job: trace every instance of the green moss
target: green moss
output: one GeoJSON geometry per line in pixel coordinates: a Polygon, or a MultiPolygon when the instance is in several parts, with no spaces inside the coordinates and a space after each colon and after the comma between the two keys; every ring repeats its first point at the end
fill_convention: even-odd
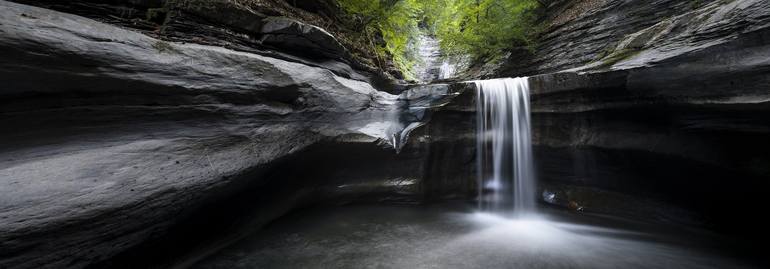
{"type": "Polygon", "coordinates": [[[160,41],[160,40],[156,42],[151,46],[155,49],[160,53],[169,53],[176,52],[176,49],[170,44],[164,41],[160,41]]]}
{"type": "Polygon", "coordinates": [[[611,44],[611,45],[606,47],[605,49],[600,52],[592,62],[596,62],[600,61],[606,57],[612,54],[616,45],[617,44],[611,44]]]}
{"type": "Polygon", "coordinates": [[[633,57],[637,55],[641,52],[640,50],[630,49],[621,49],[621,50],[613,52],[607,56],[602,58],[598,67],[602,68],[606,68],[612,66],[617,63],[622,61],[633,57]]]}

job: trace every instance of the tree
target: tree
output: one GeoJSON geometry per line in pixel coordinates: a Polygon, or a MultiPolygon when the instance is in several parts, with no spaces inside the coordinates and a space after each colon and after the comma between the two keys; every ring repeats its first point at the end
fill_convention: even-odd
{"type": "Polygon", "coordinates": [[[365,35],[370,44],[376,52],[380,67],[383,65],[382,58],[392,58],[394,65],[404,73],[406,78],[413,78],[412,70],[417,60],[415,52],[417,37],[419,33],[418,23],[420,19],[422,5],[420,0],[339,0],[340,5],[348,12],[357,16],[360,29],[365,35]],[[385,46],[381,47],[376,46],[374,41],[379,35],[385,40],[385,46]]]}
{"type": "Polygon", "coordinates": [[[505,50],[517,46],[532,46],[536,31],[534,12],[541,4],[541,0],[338,0],[341,6],[348,12],[356,15],[360,26],[377,53],[378,59],[390,57],[407,78],[413,77],[412,69],[418,60],[416,55],[419,35],[425,32],[436,36],[440,42],[442,50],[447,54],[458,55],[467,55],[475,59],[493,59],[503,54],[505,50]],[[376,47],[374,40],[379,34],[385,41],[384,47],[376,47]],[[421,29],[417,26],[423,21],[427,29],[421,29]]]}
{"type": "Polygon", "coordinates": [[[441,43],[443,49],[448,53],[469,55],[474,58],[493,58],[501,54],[507,49],[517,46],[531,46],[534,41],[534,36],[536,32],[534,10],[540,6],[538,0],[431,0],[436,4],[446,7],[442,10],[443,14],[437,15],[435,32],[441,43]]]}

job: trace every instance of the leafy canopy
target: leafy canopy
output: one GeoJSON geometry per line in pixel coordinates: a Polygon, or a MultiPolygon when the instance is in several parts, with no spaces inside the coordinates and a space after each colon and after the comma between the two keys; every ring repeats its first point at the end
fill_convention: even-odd
{"type": "Polygon", "coordinates": [[[484,57],[489,59],[502,54],[504,50],[523,45],[532,46],[534,34],[536,32],[534,11],[539,7],[539,2],[535,0],[430,0],[434,5],[431,11],[434,22],[434,27],[433,31],[440,41],[445,53],[469,55],[476,59],[484,57]]]}
{"type": "Polygon", "coordinates": [[[418,61],[417,51],[420,34],[429,34],[437,37],[445,54],[452,55],[466,55],[476,60],[484,59],[493,60],[503,54],[506,49],[524,45],[532,47],[535,30],[534,23],[534,12],[539,6],[539,0],[337,0],[347,12],[358,15],[360,25],[370,43],[378,53],[377,57],[380,61],[390,56],[397,68],[404,72],[407,78],[413,78],[412,69],[418,61]],[[376,46],[379,36],[383,39],[385,46],[376,46]]]}

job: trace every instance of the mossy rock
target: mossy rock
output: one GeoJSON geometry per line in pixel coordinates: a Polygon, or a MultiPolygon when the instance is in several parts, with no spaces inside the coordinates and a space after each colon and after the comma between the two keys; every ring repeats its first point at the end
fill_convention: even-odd
{"type": "Polygon", "coordinates": [[[598,67],[603,68],[610,67],[622,61],[632,58],[637,55],[641,52],[641,50],[629,49],[623,49],[621,50],[612,52],[612,53],[605,57],[600,60],[598,67]]]}
{"type": "Polygon", "coordinates": [[[158,51],[160,53],[172,53],[177,52],[176,48],[171,44],[167,42],[159,40],[152,44],[152,47],[158,51]]]}

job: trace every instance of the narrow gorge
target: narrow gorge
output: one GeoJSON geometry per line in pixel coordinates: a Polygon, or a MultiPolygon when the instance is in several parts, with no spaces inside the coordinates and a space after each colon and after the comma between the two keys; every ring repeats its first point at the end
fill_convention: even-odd
{"type": "Polygon", "coordinates": [[[0,0],[0,205],[0,268],[764,268],[770,265],[763,252],[769,223],[764,216],[770,165],[770,1],[764,0],[251,0],[0,0]]]}

